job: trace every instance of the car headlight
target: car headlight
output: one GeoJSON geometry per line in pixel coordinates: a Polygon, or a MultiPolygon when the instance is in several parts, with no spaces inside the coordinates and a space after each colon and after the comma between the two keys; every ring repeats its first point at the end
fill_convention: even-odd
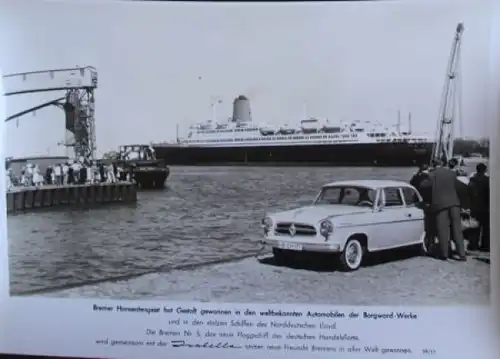
{"type": "Polygon", "coordinates": [[[261,225],[263,229],[266,234],[270,231],[273,226],[273,222],[271,218],[270,217],[266,217],[262,219],[261,224],[261,225]]]}
{"type": "Polygon", "coordinates": [[[332,232],[333,234],[333,224],[328,220],[323,220],[320,224],[320,233],[323,237],[328,238],[328,237],[332,232]]]}

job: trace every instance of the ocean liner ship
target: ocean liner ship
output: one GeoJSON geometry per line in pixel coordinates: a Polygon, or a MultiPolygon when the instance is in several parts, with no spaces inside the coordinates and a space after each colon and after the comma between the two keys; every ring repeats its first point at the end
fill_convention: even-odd
{"type": "Polygon", "coordinates": [[[233,116],[223,123],[212,120],[190,126],[186,138],[178,138],[176,142],[152,144],[158,158],[163,159],[167,165],[248,165],[345,166],[413,166],[418,163],[430,161],[434,140],[429,136],[412,135],[410,116],[408,132],[400,132],[400,123],[394,130],[375,123],[357,121],[350,123],[332,123],[325,119],[306,117],[297,126],[285,125],[280,126],[263,124],[253,124],[249,99],[244,96],[239,96],[233,102],[233,116]]]}

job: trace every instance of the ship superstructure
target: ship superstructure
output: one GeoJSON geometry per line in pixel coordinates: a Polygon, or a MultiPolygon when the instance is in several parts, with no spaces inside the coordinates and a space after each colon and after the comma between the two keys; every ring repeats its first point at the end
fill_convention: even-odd
{"type": "Polygon", "coordinates": [[[178,138],[175,143],[159,143],[153,145],[158,155],[165,158],[168,164],[224,164],[233,163],[237,164],[264,163],[287,164],[318,164],[373,165],[385,163],[390,164],[391,160],[382,156],[392,155],[394,165],[412,165],[430,155],[433,141],[430,136],[413,134],[411,127],[411,115],[409,115],[407,130],[401,132],[401,122],[399,114],[397,125],[392,127],[369,121],[336,122],[323,118],[305,116],[299,123],[275,125],[263,123],[253,123],[249,99],[241,94],[233,101],[233,115],[226,121],[218,121],[214,118],[207,121],[189,126],[187,135],[183,138],[178,138]],[[398,154],[386,152],[397,150],[402,151],[398,154]]]}

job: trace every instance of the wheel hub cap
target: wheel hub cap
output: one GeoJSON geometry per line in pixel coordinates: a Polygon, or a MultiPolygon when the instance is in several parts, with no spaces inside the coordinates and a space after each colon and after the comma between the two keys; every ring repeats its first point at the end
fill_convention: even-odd
{"type": "Polygon", "coordinates": [[[358,246],[354,245],[356,244],[352,244],[348,247],[347,254],[347,261],[352,265],[356,264],[357,260],[358,260],[359,252],[358,246]]]}

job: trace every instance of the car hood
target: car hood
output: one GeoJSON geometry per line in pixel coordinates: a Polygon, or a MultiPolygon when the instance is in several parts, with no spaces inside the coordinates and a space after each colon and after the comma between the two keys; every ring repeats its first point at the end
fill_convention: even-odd
{"type": "Polygon", "coordinates": [[[371,212],[371,208],[343,205],[313,205],[291,210],[275,213],[270,216],[276,221],[283,222],[292,222],[314,224],[326,218],[353,214],[371,212]]]}

